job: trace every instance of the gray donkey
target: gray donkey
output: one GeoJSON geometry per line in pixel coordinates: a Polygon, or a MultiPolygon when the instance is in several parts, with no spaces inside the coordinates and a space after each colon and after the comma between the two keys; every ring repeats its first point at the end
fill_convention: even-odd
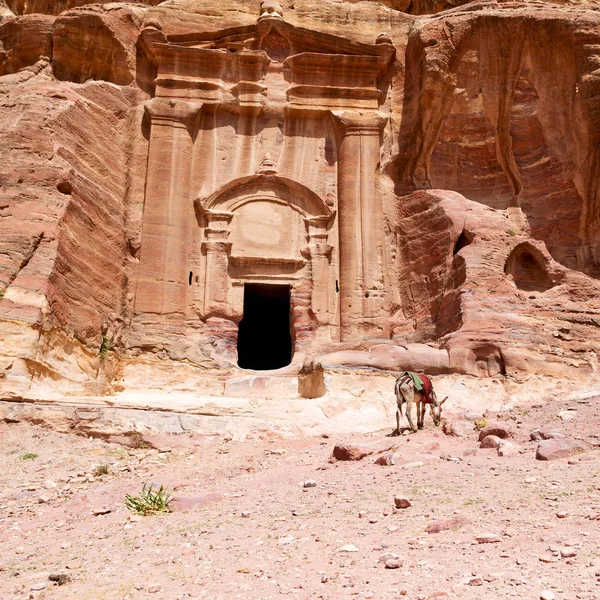
{"type": "Polygon", "coordinates": [[[411,414],[413,401],[416,401],[417,411],[417,421],[418,429],[422,429],[427,405],[429,405],[431,414],[435,425],[439,426],[441,420],[442,406],[447,399],[446,396],[442,401],[438,401],[430,379],[426,375],[407,372],[405,372],[396,379],[395,386],[395,391],[397,403],[397,409],[396,416],[397,426],[392,435],[400,435],[400,417],[402,413],[402,406],[406,403],[406,414],[410,427],[413,432],[418,431],[414,425],[411,414]],[[418,381],[414,380],[418,377],[418,381]]]}

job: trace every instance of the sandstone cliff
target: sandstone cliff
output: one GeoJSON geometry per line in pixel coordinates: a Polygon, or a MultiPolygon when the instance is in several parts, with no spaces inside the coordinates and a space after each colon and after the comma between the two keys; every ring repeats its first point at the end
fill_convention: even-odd
{"type": "MultiPolygon", "coordinates": [[[[150,372],[158,387],[188,381],[191,390],[202,375],[234,371],[238,317],[228,307],[204,314],[195,295],[187,313],[136,310],[145,204],[154,171],[190,159],[190,182],[171,182],[171,198],[189,196],[189,207],[179,217],[183,226],[207,227],[196,197],[207,201],[230,182],[258,173],[266,153],[274,154],[274,169],[293,193],[314,194],[334,219],[346,217],[340,208],[345,182],[335,178],[345,151],[338,139],[349,121],[303,120],[309,109],[285,108],[291,94],[283,60],[297,47],[341,57],[325,81],[319,68],[295,85],[299,95],[317,88],[322,95],[361,71],[345,66],[351,56],[371,53],[363,65],[380,64],[379,80],[356,84],[362,103],[368,85],[376,85],[380,133],[373,187],[382,204],[382,229],[364,233],[383,247],[382,276],[369,284],[377,297],[364,300],[365,322],[377,325],[362,337],[336,337],[340,322],[331,317],[331,334],[321,335],[322,310],[335,310],[335,300],[316,298],[317,262],[305,268],[313,281],[299,285],[294,311],[298,356],[291,369],[336,352],[334,363],[390,368],[424,368],[482,376],[533,374],[582,378],[597,376],[600,344],[600,156],[600,4],[596,2],[409,0],[354,2],[303,0],[274,4],[273,32],[255,42],[259,0],[178,0],[120,3],[59,2],[8,0],[0,3],[0,136],[4,168],[0,176],[0,384],[4,395],[43,393],[98,394],[124,390],[150,372]],[[267,109],[245,108],[232,117],[221,108],[181,118],[192,146],[177,156],[165,146],[154,160],[148,146],[158,119],[150,102],[160,86],[165,97],[181,82],[206,94],[254,94],[267,109]],[[220,57],[243,49],[254,62],[262,51],[275,67],[236,84],[226,69],[209,71],[201,85],[193,83],[200,66],[178,78],[157,77],[157,64],[172,50],[220,57]],[[384,325],[369,316],[379,305],[386,316],[384,325]],[[207,149],[221,162],[209,170],[207,149]],[[239,115],[252,113],[250,127],[242,126],[239,115]],[[372,357],[392,352],[395,362],[372,357]]],[[[335,232],[323,246],[298,249],[297,266],[320,251],[335,274],[343,267],[331,258],[344,243],[335,232]]],[[[182,112],[191,100],[177,93],[161,109],[182,112]]],[[[196,270],[181,263],[186,288],[196,270]]],[[[241,257],[234,257],[229,272],[245,268],[241,257]]],[[[246,183],[268,182],[268,174],[246,183]]]]}

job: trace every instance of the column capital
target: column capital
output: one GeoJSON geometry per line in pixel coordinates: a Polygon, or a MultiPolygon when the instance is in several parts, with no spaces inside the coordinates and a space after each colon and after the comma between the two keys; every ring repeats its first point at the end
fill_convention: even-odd
{"type": "Polygon", "coordinates": [[[334,122],[344,135],[363,134],[369,134],[378,135],[388,121],[388,116],[378,111],[331,111],[334,122]]]}
{"type": "Polygon", "coordinates": [[[323,257],[329,259],[331,256],[334,246],[330,244],[321,242],[317,242],[314,247],[310,249],[312,257],[323,257]]]}
{"type": "Polygon", "coordinates": [[[233,212],[205,208],[197,201],[200,209],[204,215],[206,219],[209,226],[216,227],[220,226],[225,227],[230,223],[233,217],[233,212]]]}
{"type": "Polygon", "coordinates": [[[143,103],[146,112],[151,119],[153,123],[163,121],[179,122],[186,126],[192,124],[198,116],[202,108],[202,103],[162,98],[154,98],[143,103]]]}
{"type": "Polygon", "coordinates": [[[328,225],[333,215],[317,215],[319,216],[305,217],[305,222],[310,236],[323,233],[327,236],[327,231],[328,225]]]}
{"type": "Polygon", "coordinates": [[[202,249],[207,253],[223,253],[229,255],[231,251],[232,246],[232,242],[221,240],[204,240],[201,245],[202,249]]]}

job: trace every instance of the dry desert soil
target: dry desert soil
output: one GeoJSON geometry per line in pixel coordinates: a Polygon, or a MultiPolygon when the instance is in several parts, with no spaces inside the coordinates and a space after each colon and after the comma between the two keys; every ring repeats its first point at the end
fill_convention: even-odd
{"type": "Polygon", "coordinates": [[[289,440],[267,439],[177,438],[168,452],[153,448],[127,448],[101,440],[67,435],[26,423],[1,423],[0,522],[0,599],[32,598],[93,600],[276,598],[282,597],[336,599],[529,598],[600,599],[600,397],[551,402],[499,414],[451,416],[457,436],[447,435],[427,419],[425,429],[416,434],[388,438],[391,429],[369,435],[289,440]],[[174,512],[142,517],[125,508],[125,494],[137,495],[145,482],[175,488],[174,512]],[[551,460],[536,460],[537,441],[530,440],[532,430],[547,427],[588,443],[586,452],[551,460]],[[480,428],[484,419],[513,435],[501,456],[495,448],[480,448],[475,418],[480,428]],[[351,444],[350,451],[374,452],[356,462],[331,459],[335,444],[351,444]],[[395,508],[395,497],[408,499],[409,507],[395,508]]]}

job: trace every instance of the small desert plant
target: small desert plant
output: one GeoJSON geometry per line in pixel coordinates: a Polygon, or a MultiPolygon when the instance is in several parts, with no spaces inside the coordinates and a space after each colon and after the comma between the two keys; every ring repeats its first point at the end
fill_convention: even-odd
{"type": "Polygon", "coordinates": [[[101,464],[97,466],[96,466],[93,472],[94,476],[99,476],[106,475],[110,474],[110,469],[108,464],[101,464]]]}
{"type": "Polygon", "coordinates": [[[99,355],[101,359],[105,358],[107,353],[110,348],[110,343],[107,336],[104,334],[102,334],[102,339],[101,346],[99,351],[99,355]]]}
{"type": "Polygon", "coordinates": [[[476,419],[474,422],[475,428],[478,430],[480,430],[484,428],[488,425],[487,421],[484,417],[483,419],[476,419]]]}
{"type": "Polygon", "coordinates": [[[170,505],[172,495],[174,490],[168,491],[161,484],[158,490],[154,491],[154,484],[144,484],[141,492],[139,496],[132,496],[126,493],[125,500],[125,504],[128,509],[137,514],[145,516],[158,513],[167,513],[172,512],[170,505]]]}
{"type": "Polygon", "coordinates": [[[507,232],[510,237],[512,237],[516,236],[516,232],[514,230],[510,229],[509,228],[508,232],[507,232]]]}
{"type": "Polygon", "coordinates": [[[138,449],[147,449],[151,446],[144,440],[143,436],[140,432],[134,431],[130,436],[130,444],[131,448],[138,449]]]}
{"type": "Polygon", "coordinates": [[[21,460],[33,460],[39,457],[37,453],[26,453],[20,456],[21,460]]]}

